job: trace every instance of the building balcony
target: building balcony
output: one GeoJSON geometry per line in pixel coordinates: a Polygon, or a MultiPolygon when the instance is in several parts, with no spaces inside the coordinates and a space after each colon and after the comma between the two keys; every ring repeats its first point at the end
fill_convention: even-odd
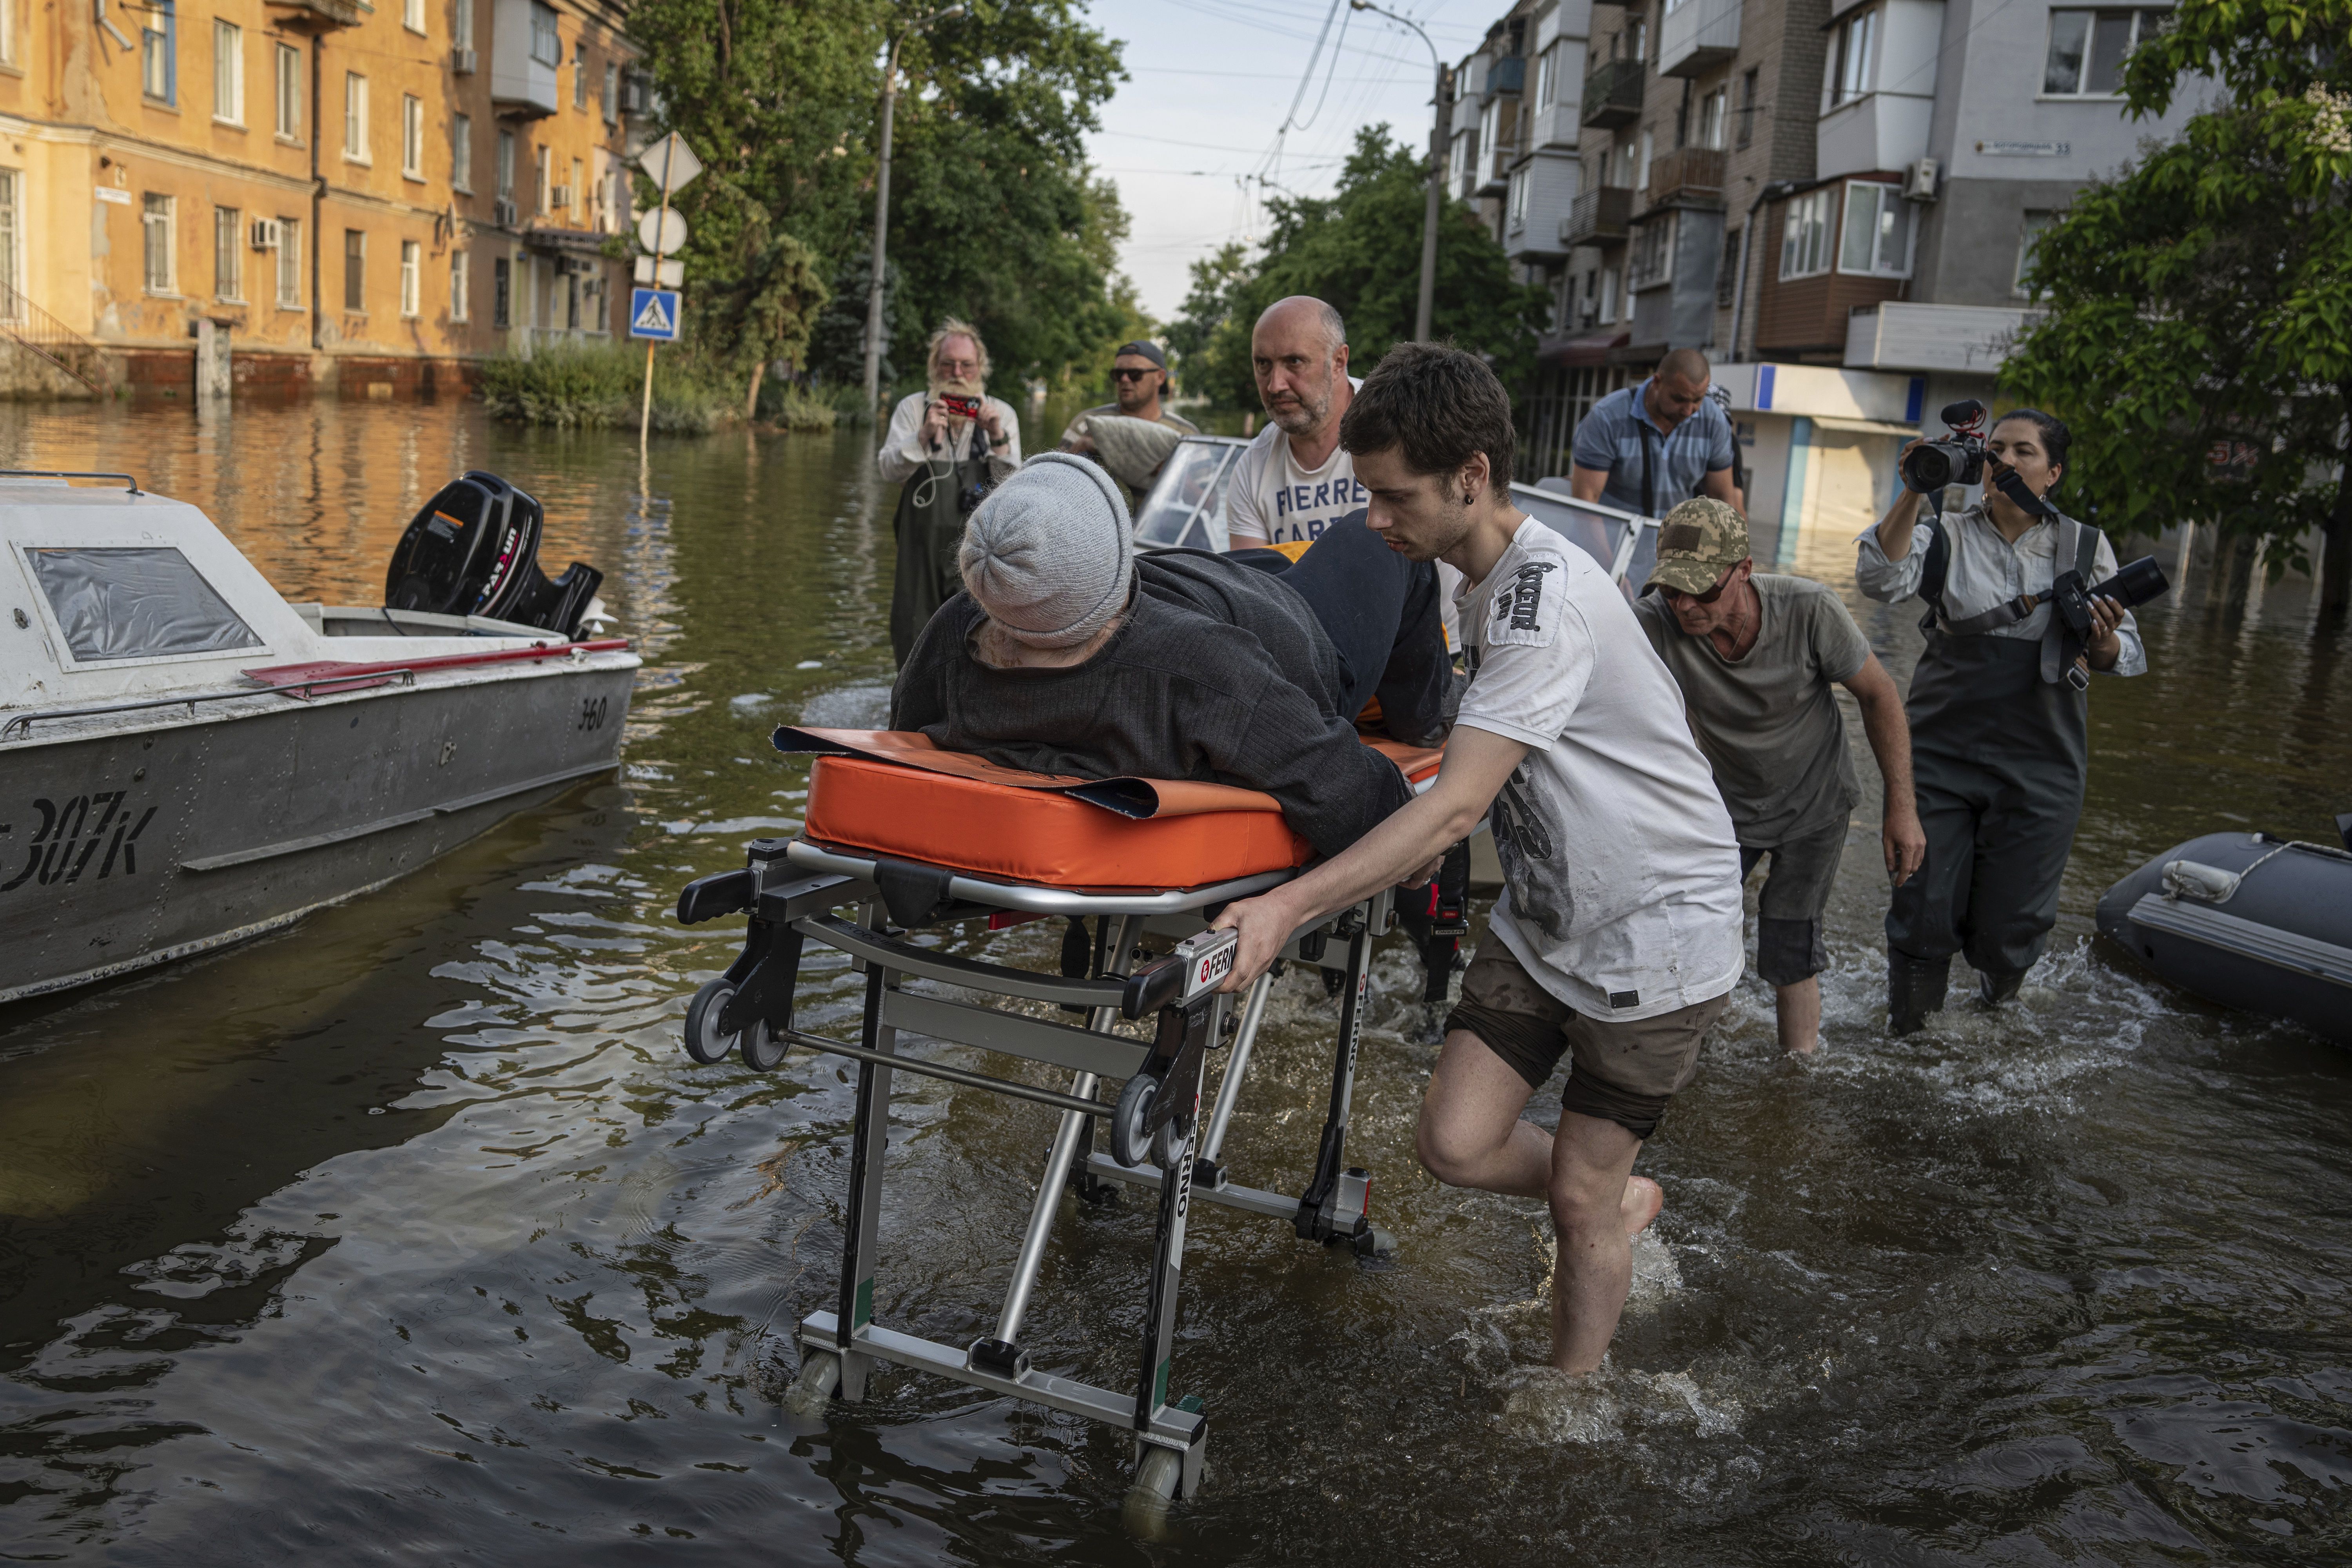
{"type": "Polygon", "coordinates": [[[1958,373],[1990,375],[1999,371],[2018,334],[2042,318],[2036,308],[1969,307],[1888,300],[1851,311],[1846,323],[1844,365],[1852,369],[1958,373]]]}
{"type": "Polygon", "coordinates": [[[1644,66],[1640,59],[1625,58],[1601,61],[1586,76],[1582,96],[1582,125],[1591,128],[1615,128],[1632,124],[1638,119],[1643,105],[1644,66]]]}
{"type": "Polygon", "coordinates": [[[1737,54],[1739,43],[1742,0],[1670,0],[1660,22],[1658,36],[1659,74],[1663,77],[1696,77],[1730,60],[1737,54]]]}
{"type": "Polygon", "coordinates": [[[495,0],[491,82],[492,109],[500,116],[534,119],[554,114],[559,107],[557,75],[562,54],[554,9],[541,0],[495,0]]]}
{"type": "Polygon", "coordinates": [[[1630,188],[1603,186],[1586,191],[1576,197],[1569,216],[1560,223],[1559,238],[1563,246],[1592,245],[1610,246],[1622,244],[1628,237],[1634,193],[1630,188]]]}
{"type": "Polygon", "coordinates": [[[353,0],[267,0],[268,9],[278,14],[280,24],[295,31],[320,31],[355,25],[361,18],[360,9],[353,0]]]}
{"type": "Polygon", "coordinates": [[[1493,61],[1487,68],[1479,96],[1481,105],[1499,95],[1517,96],[1524,91],[1527,61],[1524,56],[1510,56],[1493,61]]]}
{"type": "Polygon", "coordinates": [[[1649,181],[1643,194],[1644,206],[1650,210],[1671,205],[1720,205],[1728,158],[1723,150],[1687,146],[1657,155],[1652,160],[1649,181]]]}

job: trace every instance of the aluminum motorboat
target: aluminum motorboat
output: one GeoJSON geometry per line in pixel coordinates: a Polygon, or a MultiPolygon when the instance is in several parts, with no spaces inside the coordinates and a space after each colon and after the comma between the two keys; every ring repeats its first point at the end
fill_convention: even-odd
{"type": "Polygon", "coordinates": [[[581,635],[603,617],[594,570],[578,563],[551,582],[538,570],[539,505],[493,475],[469,473],[431,499],[400,541],[381,607],[289,604],[197,507],[142,490],[131,476],[0,471],[0,1002],[62,989],[245,940],[388,882],[579,780],[613,771],[639,661],[624,638],[581,635]]]}

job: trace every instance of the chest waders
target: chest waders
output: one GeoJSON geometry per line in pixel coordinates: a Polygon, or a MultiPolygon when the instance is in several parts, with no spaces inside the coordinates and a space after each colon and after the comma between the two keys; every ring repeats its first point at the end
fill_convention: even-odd
{"type": "MultiPolygon", "coordinates": [[[[1950,549],[1940,526],[1928,550],[1919,594],[1933,607],[1921,624],[1927,637],[1906,698],[1917,808],[1927,841],[1925,864],[1893,895],[1887,917],[1890,1028],[1897,1035],[1910,1033],[1944,1003],[1951,955],[1961,952],[1982,976],[1981,995],[1989,1002],[2011,996],[2042,952],[2055,921],[2062,877],[2081,809],[2087,770],[2087,681],[2073,665],[2083,649],[2053,612],[2044,637],[2032,640],[1985,634],[2024,618],[2042,601],[2030,595],[1955,623],[1944,614],[1941,597],[1950,549]]],[[[2060,515],[2057,557],[2090,577],[2099,536],[2097,531],[2060,515]]]]}
{"type": "Polygon", "coordinates": [[[938,608],[961,589],[956,556],[966,521],[958,500],[969,487],[985,482],[988,475],[988,437],[976,422],[971,427],[971,451],[960,458],[953,456],[955,442],[950,437],[949,458],[926,458],[920,469],[903,486],[893,523],[897,554],[889,626],[894,659],[903,666],[918,636],[938,608]]]}

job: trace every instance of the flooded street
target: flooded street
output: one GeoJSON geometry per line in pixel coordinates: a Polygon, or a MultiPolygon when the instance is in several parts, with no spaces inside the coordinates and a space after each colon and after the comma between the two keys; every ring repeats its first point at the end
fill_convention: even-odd
{"type": "MultiPolygon", "coordinates": [[[[548,569],[584,559],[645,660],[617,781],[587,784],[386,889],[244,947],[0,1013],[0,1559],[122,1563],[749,1563],[1196,1564],[2334,1562],[2352,1548],[2352,1057],[2294,1027],[2221,1013],[2157,984],[2090,940],[2096,897],[2146,857],[2197,833],[2242,826],[2327,842],[2352,799],[2352,637],[2315,647],[2301,582],[2226,605],[2204,555],[2179,593],[2142,611],[2152,674],[2093,686],[2091,790],[2051,954],[2003,1015],[1957,1006],[1912,1040],[1885,1037],[1876,773],[1848,714],[1866,794],[1832,907],[1820,1058],[1780,1059],[1769,987],[1751,973],[1640,1166],[1666,1190],[1609,1369],[1574,1386],[1542,1370],[1549,1255],[1540,1205],[1442,1188],[1413,1163],[1412,1128],[1435,1047],[1423,1039],[1417,962],[1398,934],[1379,953],[1349,1147],[1400,1248],[1374,1268],[1230,1210],[1193,1210],[1173,1391],[1202,1395],[1213,1427],[1208,1489],[1151,1544],[1121,1528],[1130,1446],[1117,1432],[890,1368],[826,1424],[782,1412],[800,1317],[833,1306],[855,1072],[797,1051],[774,1074],[692,1064],[677,1045],[686,999],[735,955],[740,924],[680,928],[670,910],[688,877],[740,865],[743,838],[797,827],[807,770],[767,745],[777,722],[878,726],[887,712],[890,494],[873,478],[868,434],[657,440],[645,469],[625,440],[492,426],[477,405],[316,403],[195,422],[185,408],[0,406],[0,466],[134,469],[150,488],[201,505],[290,599],[378,604],[391,547],[418,503],[464,468],[496,470],[546,503],[548,569]]],[[[993,1325],[1054,1113],[900,1074],[877,1320],[957,1344],[993,1325]]],[[[1124,1386],[1144,1305],[1149,1205],[1066,1206],[1024,1336],[1039,1366],[1124,1386]]],[[[1239,1180],[1296,1192],[1311,1164],[1337,1010],[1312,975],[1280,983],[1227,1151],[1239,1180]]],[[[1834,584],[1900,679],[1919,646],[1916,611],[1862,600],[1844,537],[1807,534],[1779,558],[1834,584]]],[[[838,1033],[863,988],[833,953],[804,980],[802,1026],[838,1033]]],[[[993,939],[1051,967],[1059,931],[1041,923],[993,939]]]]}

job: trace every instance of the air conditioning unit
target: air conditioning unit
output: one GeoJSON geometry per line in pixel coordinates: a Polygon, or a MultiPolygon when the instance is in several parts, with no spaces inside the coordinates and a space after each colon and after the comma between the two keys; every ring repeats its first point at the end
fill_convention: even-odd
{"type": "Polygon", "coordinates": [[[1911,165],[1906,174],[1902,194],[1905,198],[1917,202],[1932,202],[1937,199],[1939,171],[1938,160],[1931,157],[1923,157],[1911,165]]]}
{"type": "Polygon", "coordinates": [[[464,75],[474,74],[478,68],[478,54],[476,49],[469,47],[457,47],[452,50],[451,68],[454,74],[464,75]]]}
{"type": "Polygon", "coordinates": [[[250,245],[256,250],[275,250],[284,245],[284,227],[281,220],[273,218],[259,218],[252,221],[250,227],[250,245]]]}
{"type": "Polygon", "coordinates": [[[505,228],[518,227],[520,216],[516,202],[509,198],[496,198],[493,204],[493,218],[495,226],[505,228]]]}
{"type": "Polygon", "coordinates": [[[572,187],[566,185],[556,185],[551,188],[549,207],[551,211],[568,211],[572,205],[572,187]]]}

